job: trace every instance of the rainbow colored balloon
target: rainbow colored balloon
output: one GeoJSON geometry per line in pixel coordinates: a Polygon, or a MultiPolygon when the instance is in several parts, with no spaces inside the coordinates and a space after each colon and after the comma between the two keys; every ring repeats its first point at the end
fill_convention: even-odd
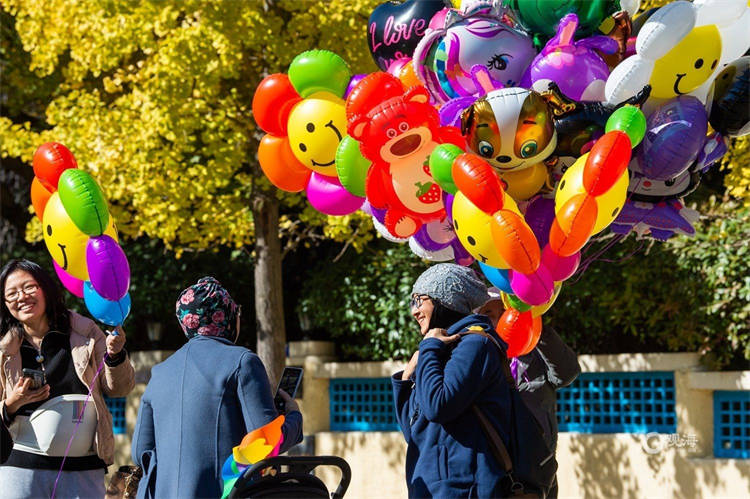
{"type": "Polygon", "coordinates": [[[282,426],[285,421],[285,417],[280,415],[270,423],[249,433],[244,437],[239,445],[234,447],[232,454],[226,460],[222,468],[223,493],[222,499],[227,497],[237,481],[247,468],[264,459],[278,455],[280,447],[283,442],[282,426]]]}
{"type": "Polygon", "coordinates": [[[99,185],[88,172],[78,169],[74,156],[64,145],[57,143],[45,143],[38,148],[33,157],[35,177],[31,187],[32,202],[37,216],[42,223],[44,240],[53,261],[55,270],[65,288],[78,297],[83,298],[91,315],[99,321],[111,326],[120,326],[130,312],[130,298],[128,292],[130,280],[130,271],[128,261],[118,242],[118,235],[104,195],[99,185]]]}

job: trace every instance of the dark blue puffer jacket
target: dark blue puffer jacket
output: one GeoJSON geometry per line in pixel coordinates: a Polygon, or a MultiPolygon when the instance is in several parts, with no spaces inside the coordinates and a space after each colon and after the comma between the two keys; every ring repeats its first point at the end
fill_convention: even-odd
{"type": "MultiPolygon", "coordinates": [[[[471,405],[476,404],[488,418],[507,446],[511,419],[511,390],[503,373],[499,350],[487,338],[477,334],[467,334],[455,345],[448,345],[435,338],[424,339],[419,346],[419,361],[413,380],[401,381],[401,372],[393,374],[392,381],[398,422],[407,441],[406,476],[410,497],[495,497],[501,494],[500,481],[505,474],[494,460],[485,436],[471,410],[471,405]]],[[[451,335],[465,330],[470,326],[478,326],[497,338],[501,345],[506,346],[494,331],[487,316],[471,315],[454,324],[447,332],[451,335]]]]}

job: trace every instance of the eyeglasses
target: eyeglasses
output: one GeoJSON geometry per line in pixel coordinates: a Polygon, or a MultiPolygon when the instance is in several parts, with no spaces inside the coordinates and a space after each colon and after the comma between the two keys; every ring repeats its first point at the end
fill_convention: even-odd
{"type": "Polygon", "coordinates": [[[411,309],[420,308],[423,302],[423,301],[431,299],[428,295],[413,295],[410,300],[410,305],[411,309]]]}
{"type": "Polygon", "coordinates": [[[17,301],[21,298],[21,292],[25,295],[31,296],[35,294],[39,289],[39,284],[26,284],[23,288],[11,290],[7,291],[5,295],[5,300],[10,303],[17,301]]]}

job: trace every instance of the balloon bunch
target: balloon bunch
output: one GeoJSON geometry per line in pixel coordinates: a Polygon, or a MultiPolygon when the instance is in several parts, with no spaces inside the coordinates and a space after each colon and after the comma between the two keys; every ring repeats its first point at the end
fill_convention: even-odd
{"type": "Polygon", "coordinates": [[[305,189],[310,204],[319,211],[331,215],[345,215],[355,212],[362,206],[364,198],[350,194],[341,184],[336,173],[335,154],[346,128],[346,119],[343,99],[352,80],[352,76],[344,60],[332,52],[314,49],[298,55],[290,65],[288,74],[274,74],[264,78],[255,93],[252,105],[254,117],[259,126],[268,133],[262,138],[258,151],[259,163],[266,176],[277,187],[288,192],[297,192],[305,189]]]}
{"type": "Polygon", "coordinates": [[[121,325],[129,313],[131,305],[129,293],[130,269],[126,256],[119,245],[117,232],[102,190],[89,173],[79,169],[72,153],[62,144],[52,142],[41,145],[36,151],[33,158],[34,179],[31,188],[31,196],[36,215],[42,223],[43,235],[56,272],[66,289],[83,300],[94,318],[108,325],[115,326],[121,325]]]}
{"type": "Polygon", "coordinates": [[[409,0],[399,3],[385,2],[373,11],[366,31],[373,58],[383,72],[352,77],[342,60],[329,52],[313,51],[297,56],[286,75],[269,75],[256,92],[253,107],[257,122],[267,133],[259,149],[260,164],[272,183],[290,192],[306,189],[312,205],[325,213],[344,214],[360,208],[371,216],[378,232],[390,241],[405,243],[421,258],[472,265],[475,259],[487,278],[502,291],[507,310],[497,329],[509,344],[509,355],[521,355],[535,347],[541,328],[541,316],[553,305],[564,281],[579,270],[582,249],[592,237],[610,228],[615,242],[630,232],[658,239],[695,232],[692,224],[698,215],[682,201],[727,150],[726,139],[750,133],[750,57],[740,57],[750,46],[748,0],[679,0],[636,17],[639,0],[462,0],[460,9],[440,0],[409,0]],[[315,178],[328,181],[324,196],[316,196],[315,178]]]}
{"type": "Polygon", "coordinates": [[[433,176],[447,192],[455,194],[452,216],[456,233],[466,248],[480,263],[480,267],[491,282],[505,293],[508,306],[497,327],[498,332],[509,345],[509,356],[523,355],[535,347],[541,330],[541,315],[552,306],[560,289],[560,283],[572,276],[580,263],[580,251],[592,235],[602,230],[612,222],[624,203],[628,184],[627,168],[633,145],[640,142],[645,131],[646,119],[637,107],[626,106],[614,112],[607,124],[607,133],[596,141],[590,152],[581,157],[563,176],[555,196],[555,215],[548,224],[533,222],[539,235],[549,234],[543,245],[489,163],[479,156],[449,145],[439,146],[431,157],[430,166],[433,176]]]}
{"type": "Polygon", "coordinates": [[[283,435],[281,428],[285,420],[285,416],[281,415],[262,427],[252,431],[244,437],[239,445],[234,447],[232,453],[225,461],[222,468],[223,493],[221,497],[227,498],[236,482],[250,466],[266,458],[278,455],[280,447],[283,442],[283,435]]]}

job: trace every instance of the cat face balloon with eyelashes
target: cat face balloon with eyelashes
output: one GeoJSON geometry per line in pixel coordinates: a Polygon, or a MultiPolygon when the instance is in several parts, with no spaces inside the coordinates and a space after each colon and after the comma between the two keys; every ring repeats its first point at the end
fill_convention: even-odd
{"type": "Polygon", "coordinates": [[[446,17],[444,27],[430,32],[421,41],[414,53],[415,69],[437,103],[443,103],[456,97],[482,94],[471,78],[473,66],[485,66],[496,85],[513,86],[518,84],[524,72],[536,54],[531,38],[527,34],[508,25],[503,19],[504,9],[498,3],[478,2],[474,5],[469,5],[464,12],[451,11],[446,17]]]}

